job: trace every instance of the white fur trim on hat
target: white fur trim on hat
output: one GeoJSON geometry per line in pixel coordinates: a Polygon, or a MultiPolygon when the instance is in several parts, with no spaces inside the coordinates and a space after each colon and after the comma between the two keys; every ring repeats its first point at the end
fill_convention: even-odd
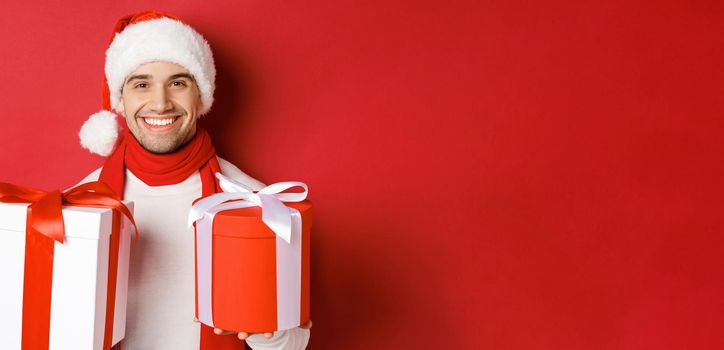
{"type": "Polygon", "coordinates": [[[165,17],[136,23],[127,27],[115,36],[106,52],[105,72],[110,92],[110,99],[111,107],[117,110],[122,88],[127,76],[142,64],[154,61],[165,61],[175,63],[184,67],[193,75],[201,94],[202,105],[199,111],[200,116],[207,113],[212,106],[216,71],[212,54],[210,47],[205,39],[191,27],[179,21],[165,17]]]}
{"type": "Polygon", "coordinates": [[[104,156],[110,155],[115,145],[118,135],[118,125],[115,114],[106,110],[102,110],[90,116],[81,128],[79,134],[81,145],[91,152],[104,156]]]}

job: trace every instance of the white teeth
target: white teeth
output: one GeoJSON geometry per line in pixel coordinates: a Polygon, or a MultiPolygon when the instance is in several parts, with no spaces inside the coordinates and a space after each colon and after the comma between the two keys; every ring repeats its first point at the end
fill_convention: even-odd
{"type": "Polygon", "coordinates": [[[156,118],[144,118],[144,120],[147,124],[157,126],[163,126],[168,125],[174,122],[175,118],[160,119],[156,118]]]}

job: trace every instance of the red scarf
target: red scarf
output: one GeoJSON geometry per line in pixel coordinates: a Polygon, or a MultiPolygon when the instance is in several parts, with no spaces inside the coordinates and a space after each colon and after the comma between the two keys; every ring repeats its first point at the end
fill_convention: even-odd
{"type": "MultiPolygon", "coordinates": [[[[150,186],[160,186],[176,184],[182,182],[198,170],[202,183],[202,197],[221,191],[215,173],[221,170],[209,135],[202,127],[198,127],[193,139],[176,151],[166,154],[155,154],[148,151],[140,145],[134,136],[126,129],[113,153],[107,158],[98,180],[106,183],[118,194],[123,198],[125,183],[125,172],[126,168],[145,183],[150,186]]],[[[201,324],[200,345],[200,350],[241,350],[245,348],[245,342],[239,340],[235,334],[221,336],[213,334],[213,328],[201,324]]],[[[121,350],[120,343],[114,349],[121,350]]]]}
{"type": "Polygon", "coordinates": [[[206,196],[220,191],[214,172],[220,172],[220,167],[209,135],[202,127],[197,127],[196,134],[192,140],[174,152],[165,154],[155,154],[146,150],[126,128],[115,150],[107,159],[102,169],[99,180],[105,182],[122,197],[125,183],[125,168],[129,169],[132,173],[149,186],[159,186],[176,184],[183,181],[196,171],[200,172],[202,183],[202,195],[206,196]]]}

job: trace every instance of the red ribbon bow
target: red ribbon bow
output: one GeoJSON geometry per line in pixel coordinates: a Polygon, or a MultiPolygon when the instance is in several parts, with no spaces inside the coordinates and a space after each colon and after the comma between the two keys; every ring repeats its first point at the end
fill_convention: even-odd
{"type": "Polygon", "coordinates": [[[111,348],[115,303],[120,227],[121,217],[115,213],[117,211],[126,216],[132,224],[138,240],[138,231],[130,210],[121,202],[120,197],[105,183],[96,181],[80,185],[64,192],[55,191],[47,192],[6,183],[0,183],[0,203],[29,203],[26,228],[25,265],[23,296],[22,350],[47,349],[49,344],[52,277],[55,241],[64,243],[65,234],[62,210],[63,205],[111,208],[114,212],[109,252],[108,283],[106,302],[106,313],[103,349],[107,350],[111,348]]]}
{"type": "Polygon", "coordinates": [[[128,218],[133,225],[138,240],[138,231],[132,215],[126,206],[121,202],[120,197],[109,186],[102,182],[96,181],[83,184],[63,192],[56,191],[48,192],[6,183],[0,183],[0,202],[9,203],[31,203],[28,209],[31,214],[28,218],[29,222],[28,227],[37,232],[63,244],[65,235],[62,213],[62,205],[93,207],[104,207],[119,211],[128,218]]]}

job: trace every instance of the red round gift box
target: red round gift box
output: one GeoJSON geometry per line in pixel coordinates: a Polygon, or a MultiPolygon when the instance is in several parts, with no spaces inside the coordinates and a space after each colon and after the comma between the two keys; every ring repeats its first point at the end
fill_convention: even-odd
{"type": "MultiPolygon", "coordinates": [[[[262,221],[262,209],[256,206],[222,211],[215,215],[212,225],[212,310],[214,327],[237,332],[271,332],[277,330],[276,234],[262,221]]],[[[310,319],[309,292],[310,257],[310,235],[312,220],[312,206],[310,201],[306,200],[301,202],[289,202],[284,205],[298,210],[302,218],[301,292],[300,325],[310,319]]],[[[198,289],[197,289],[196,309],[198,314],[198,289]]]]}

